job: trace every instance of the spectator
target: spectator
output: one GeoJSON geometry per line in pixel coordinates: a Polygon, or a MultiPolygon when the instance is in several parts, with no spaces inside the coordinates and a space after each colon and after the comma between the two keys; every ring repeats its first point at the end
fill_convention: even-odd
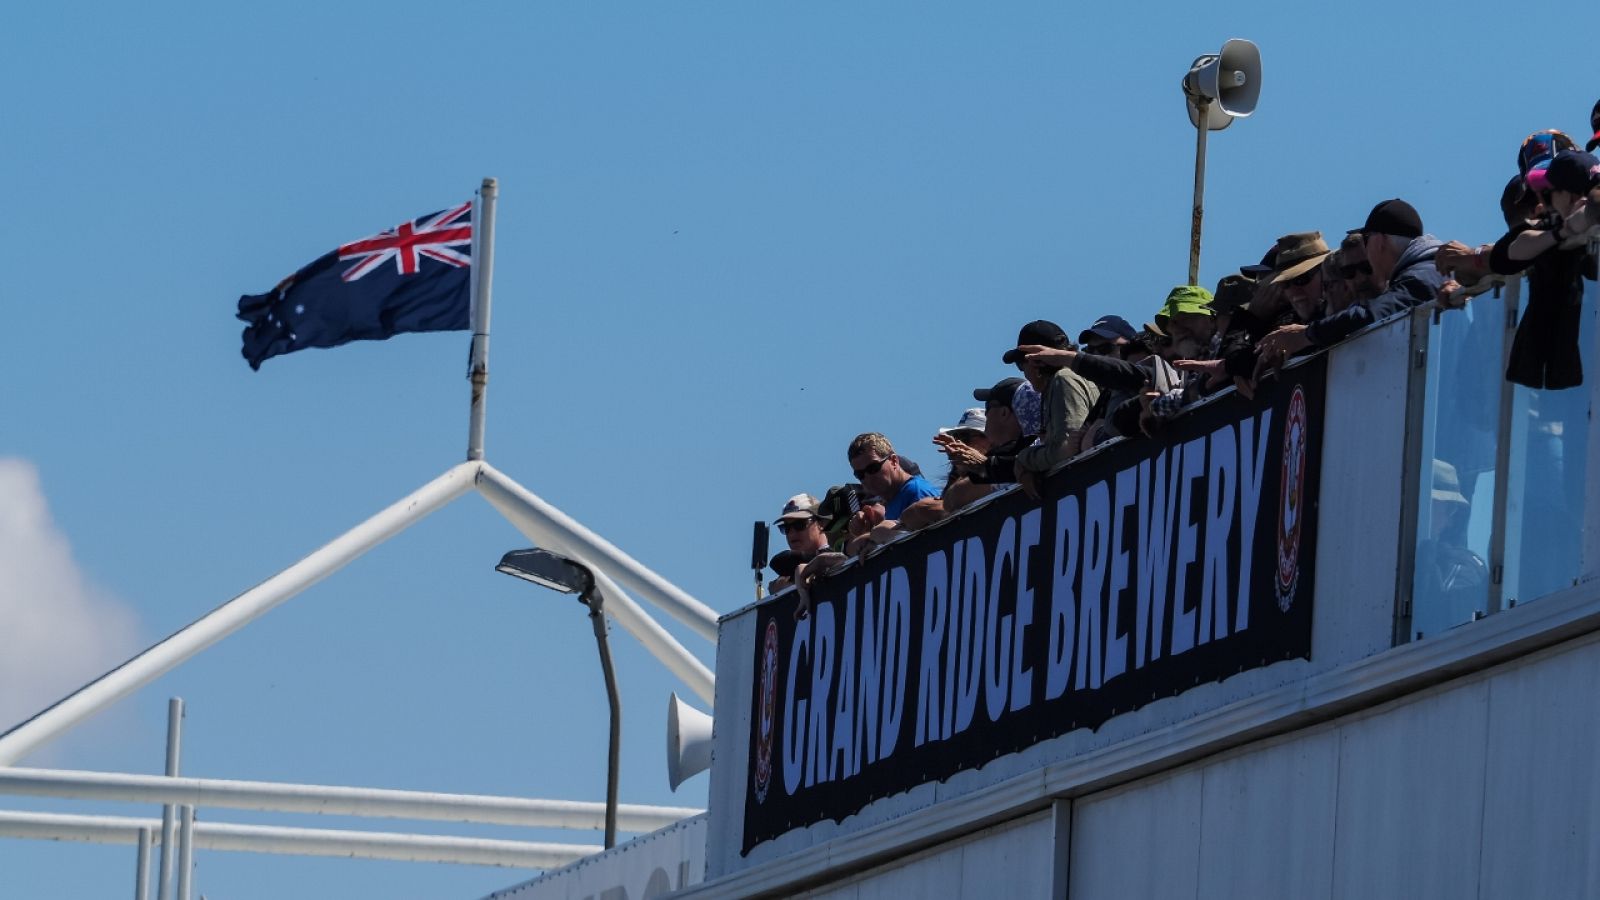
{"type": "Polygon", "coordinates": [[[1351,232],[1360,234],[1376,281],[1385,285],[1384,292],[1365,304],[1355,304],[1343,311],[1308,324],[1293,324],[1280,327],[1262,340],[1259,348],[1262,356],[1278,360],[1311,346],[1326,348],[1369,324],[1434,299],[1444,280],[1434,265],[1434,258],[1442,242],[1424,232],[1420,216],[1410,204],[1396,198],[1381,202],[1373,208],[1362,227],[1351,232]]]}
{"type": "Polygon", "coordinates": [[[1279,240],[1278,265],[1271,282],[1280,286],[1288,303],[1301,323],[1308,323],[1320,318],[1323,305],[1323,281],[1321,264],[1330,252],[1319,231],[1289,234],[1279,240]]]}
{"type": "Polygon", "coordinates": [[[944,442],[939,438],[946,438],[952,441],[965,444],[986,453],[990,447],[987,438],[987,410],[983,408],[969,408],[963,412],[956,425],[940,428],[934,442],[942,446],[944,442]]]}
{"type": "Polygon", "coordinates": [[[1216,327],[1215,313],[1211,306],[1212,296],[1206,289],[1193,285],[1180,285],[1169,292],[1164,308],[1168,324],[1167,331],[1171,338],[1168,359],[1203,359],[1208,357],[1216,327]]]}
{"type": "Polygon", "coordinates": [[[1591,112],[1590,122],[1594,135],[1586,142],[1585,150],[1590,153],[1595,153],[1597,149],[1600,149],[1600,101],[1597,101],[1591,112]]]}
{"type": "Polygon", "coordinates": [[[810,494],[803,493],[792,497],[786,502],[774,524],[783,534],[789,550],[797,555],[804,561],[827,549],[829,544],[826,532],[827,520],[820,513],[818,499],[810,494]]]}
{"type": "Polygon", "coordinates": [[[1212,344],[1212,357],[1221,356],[1221,346],[1226,336],[1232,329],[1233,318],[1237,312],[1248,306],[1254,292],[1254,281],[1241,274],[1231,274],[1223,277],[1218,283],[1211,304],[1215,320],[1215,334],[1212,344]]]}
{"type": "Polygon", "coordinates": [[[1462,494],[1455,467],[1437,458],[1432,463],[1430,536],[1418,543],[1415,570],[1415,606],[1420,611],[1426,611],[1430,619],[1452,622],[1466,621],[1485,599],[1489,572],[1484,560],[1465,546],[1466,518],[1470,509],[1469,500],[1462,494]]]}
{"type": "MultiPolygon", "coordinates": [[[[935,438],[950,459],[953,469],[960,469],[974,488],[1016,482],[1016,457],[1022,449],[1032,444],[1037,435],[1025,430],[1015,405],[1026,383],[1020,378],[1012,377],[1000,381],[990,388],[980,388],[973,391],[974,398],[985,403],[985,439],[990,449],[983,453],[972,446],[941,435],[935,438]]],[[[970,490],[965,492],[946,493],[943,497],[947,511],[954,511],[989,492],[970,490]]]]}
{"type": "Polygon", "coordinates": [[[1098,398],[1099,389],[1061,363],[1053,364],[1028,359],[1030,354],[1049,349],[1067,350],[1075,349],[1060,326],[1045,320],[1035,320],[1020,329],[1016,347],[1002,355],[1003,362],[1017,365],[1030,385],[1041,395],[1043,408],[1041,430],[1038,442],[1018,453],[1015,473],[1018,481],[1031,496],[1037,496],[1038,480],[1058,463],[1074,455],[1089,412],[1098,398]]]}
{"type": "Polygon", "coordinates": [[[985,409],[973,408],[965,411],[954,427],[941,427],[932,442],[946,455],[950,465],[945,484],[941,491],[942,510],[951,512],[991,492],[992,486],[977,485],[970,479],[972,467],[962,463],[975,458],[980,463],[986,458],[991,446],[987,436],[987,418],[985,409]]]}
{"type": "Polygon", "coordinates": [[[1342,311],[1353,302],[1349,287],[1342,275],[1342,250],[1334,250],[1322,260],[1323,309],[1325,314],[1331,314],[1342,311]]]}
{"type": "Polygon", "coordinates": [[[1514,228],[1494,246],[1489,265],[1499,275],[1513,275],[1525,267],[1528,271],[1528,303],[1513,339],[1506,372],[1507,380],[1530,387],[1560,390],[1582,384],[1582,367],[1578,336],[1583,290],[1581,278],[1595,279],[1595,260],[1582,240],[1568,243],[1568,237],[1578,237],[1600,221],[1600,160],[1585,151],[1563,150],[1547,163],[1535,160],[1528,168],[1529,185],[1543,184],[1547,187],[1544,219],[1514,228]]]}
{"type": "Polygon", "coordinates": [[[901,516],[914,504],[925,499],[938,499],[940,492],[923,477],[906,472],[888,439],[880,433],[863,433],[854,438],[847,449],[847,457],[853,473],[866,491],[881,502],[882,506],[866,506],[851,519],[849,530],[852,539],[846,551],[856,552],[866,547],[861,541],[882,527],[884,536],[898,528],[901,516]]]}
{"type": "MultiPolygon", "coordinates": [[[[1382,287],[1374,279],[1373,269],[1368,259],[1361,233],[1349,233],[1344,237],[1338,252],[1340,273],[1348,292],[1352,304],[1366,304],[1382,293],[1382,287]]],[[[1330,310],[1337,313],[1342,310],[1330,310]]]]}
{"type": "Polygon", "coordinates": [[[1116,315],[1101,316],[1091,327],[1080,333],[1079,341],[1085,353],[1102,356],[1123,356],[1137,333],[1125,319],[1116,315]]]}
{"type": "Polygon", "coordinates": [[[812,495],[804,493],[791,497],[784,505],[774,524],[784,536],[788,549],[772,559],[774,570],[780,575],[769,584],[769,591],[776,592],[790,585],[790,576],[779,570],[781,556],[783,566],[791,574],[797,564],[806,562],[829,549],[829,540],[826,531],[826,520],[819,514],[819,501],[812,495]]]}

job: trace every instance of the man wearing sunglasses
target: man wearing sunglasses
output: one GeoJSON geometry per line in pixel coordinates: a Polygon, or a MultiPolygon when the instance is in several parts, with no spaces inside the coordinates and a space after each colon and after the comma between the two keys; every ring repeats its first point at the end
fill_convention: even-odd
{"type": "Polygon", "coordinates": [[[867,492],[882,503],[882,507],[871,506],[864,508],[851,519],[849,531],[853,538],[861,538],[880,529],[887,531],[896,527],[907,509],[919,501],[939,498],[941,492],[919,474],[913,475],[907,471],[887,438],[879,433],[862,433],[852,440],[846,453],[853,474],[867,492]]]}
{"type": "MultiPolygon", "coordinates": [[[[1374,280],[1374,271],[1368,259],[1362,235],[1358,233],[1346,234],[1337,252],[1339,274],[1346,287],[1351,305],[1368,303],[1382,292],[1382,286],[1374,280]]],[[[1346,306],[1329,312],[1339,312],[1346,306]]]]}
{"type": "Polygon", "coordinates": [[[1277,269],[1271,281],[1280,286],[1286,299],[1302,323],[1310,323],[1321,316],[1324,297],[1324,287],[1321,263],[1331,253],[1319,231],[1290,234],[1280,239],[1277,260],[1277,269]]]}

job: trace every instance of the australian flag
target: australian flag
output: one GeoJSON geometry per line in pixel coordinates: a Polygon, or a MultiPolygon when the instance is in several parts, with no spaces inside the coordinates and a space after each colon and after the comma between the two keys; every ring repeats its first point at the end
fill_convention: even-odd
{"type": "Polygon", "coordinates": [[[311,347],[332,347],[356,340],[382,340],[400,333],[469,329],[472,202],[412,220],[376,235],[345,244],[311,262],[264,294],[241,296],[237,315],[244,323],[242,354],[254,370],[267,358],[311,347]]]}

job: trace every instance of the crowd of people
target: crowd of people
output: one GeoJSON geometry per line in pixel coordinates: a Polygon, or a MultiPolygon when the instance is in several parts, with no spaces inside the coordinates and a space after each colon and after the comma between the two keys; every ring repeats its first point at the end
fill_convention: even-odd
{"type": "MultiPolygon", "coordinates": [[[[776,523],[788,546],[772,560],[774,592],[797,582],[801,588],[847,559],[939,520],[1011,483],[1037,498],[1042,477],[1075,456],[1111,439],[1159,439],[1166,424],[1192,403],[1230,388],[1248,397],[1289,360],[1326,348],[1369,326],[1424,304],[1455,310],[1508,278],[1527,276],[1526,304],[1512,344],[1505,378],[1533,388],[1559,390],[1582,384],[1578,331],[1584,277],[1594,281],[1600,229],[1600,111],[1598,102],[1590,116],[1595,135],[1583,149],[1559,130],[1534,133],[1519,148],[1518,167],[1499,200],[1508,231],[1498,241],[1474,246],[1429,235],[1419,212],[1402,198],[1383,200],[1334,247],[1316,230],[1283,235],[1260,259],[1219,280],[1214,291],[1193,284],[1174,287],[1150,321],[1137,328],[1117,314],[1103,315],[1074,336],[1055,322],[1040,319],[1020,326],[1016,343],[1000,356],[1020,373],[973,391],[974,406],[931,438],[950,463],[942,485],[935,485],[879,432],[857,435],[845,451],[853,482],[788,499],[776,523]]],[[[1462,496],[1449,464],[1434,462],[1434,498],[1448,506],[1462,496]]]]}

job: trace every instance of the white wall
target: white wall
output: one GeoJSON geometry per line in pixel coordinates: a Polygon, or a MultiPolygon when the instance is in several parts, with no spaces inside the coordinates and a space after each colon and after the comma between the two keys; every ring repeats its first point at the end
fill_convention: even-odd
{"type": "Polygon", "coordinates": [[[1600,754],[1600,638],[1586,637],[1374,709],[1079,800],[1074,807],[1070,883],[1072,900],[1347,898],[1410,900],[1589,898],[1600,896],[1600,754]]]}

